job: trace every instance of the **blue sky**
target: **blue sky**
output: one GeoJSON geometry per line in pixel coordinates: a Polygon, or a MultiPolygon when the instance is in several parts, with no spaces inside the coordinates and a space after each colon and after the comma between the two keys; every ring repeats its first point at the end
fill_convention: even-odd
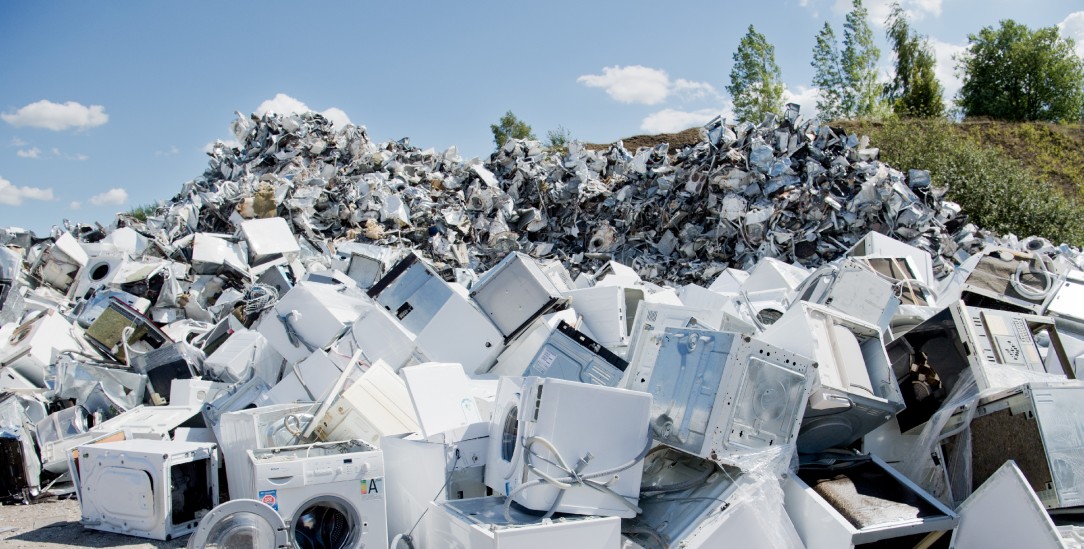
{"type": "MultiPolygon", "coordinates": [[[[414,145],[443,149],[456,144],[465,158],[490,154],[493,144],[488,127],[508,109],[532,125],[538,137],[561,125],[583,141],[608,142],[632,135],[682,129],[730,111],[725,89],[735,48],[750,23],[772,41],[787,89],[809,115],[817,93],[809,87],[811,50],[816,33],[827,19],[840,37],[848,0],[771,0],[756,2],[616,2],[313,2],[111,2],[0,1],[0,226],[20,226],[42,233],[61,221],[110,223],[115,212],[170,197],[206,167],[205,147],[216,139],[229,140],[234,111],[314,109],[338,122],[365,125],[376,141],[409,137],[414,145]]],[[[966,35],[1007,18],[1035,27],[1061,25],[1063,33],[1084,43],[1084,1],[903,0],[916,30],[929,36],[939,57],[939,73],[950,94],[959,86],[953,79],[950,56],[966,44],[966,35]]],[[[887,75],[891,61],[881,26],[889,1],[867,1],[887,75]]]]}

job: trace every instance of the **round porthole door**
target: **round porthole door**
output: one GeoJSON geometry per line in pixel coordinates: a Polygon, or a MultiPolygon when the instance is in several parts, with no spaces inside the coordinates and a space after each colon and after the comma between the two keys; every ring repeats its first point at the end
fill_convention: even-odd
{"type": "Polygon", "coordinates": [[[221,504],[204,516],[195,532],[191,536],[188,543],[188,549],[281,549],[291,547],[287,524],[272,507],[260,501],[249,499],[237,499],[221,504]]]}

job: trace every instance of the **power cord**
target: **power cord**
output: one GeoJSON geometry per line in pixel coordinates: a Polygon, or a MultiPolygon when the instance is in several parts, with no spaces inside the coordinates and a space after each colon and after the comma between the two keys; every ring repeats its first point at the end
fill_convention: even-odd
{"type": "Polygon", "coordinates": [[[301,337],[293,326],[293,322],[300,320],[302,316],[300,312],[296,310],[292,310],[284,315],[277,315],[278,320],[282,323],[285,329],[288,339],[293,346],[299,348],[303,345],[308,351],[312,352],[316,350],[316,347],[307,342],[301,337]]]}
{"type": "MultiPolygon", "coordinates": [[[[413,535],[413,533],[428,512],[430,508],[427,506],[409,531],[405,534],[401,533],[394,536],[390,542],[389,549],[396,549],[399,543],[403,541],[409,549],[415,549],[413,535]]],[[[435,501],[444,491],[450,483],[452,477],[450,470],[447,475],[444,483],[434,496],[429,501],[435,501]]],[[[455,450],[455,458],[452,465],[451,470],[453,472],[461,456],[458,446],[455,450]]]]}

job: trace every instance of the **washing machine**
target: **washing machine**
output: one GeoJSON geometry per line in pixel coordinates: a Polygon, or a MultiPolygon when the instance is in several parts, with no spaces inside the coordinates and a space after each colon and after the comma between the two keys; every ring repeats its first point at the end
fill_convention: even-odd
{"type": "Polygon", "coordinates": [[[45,380],[50,365],[56,362],[59,351],[67,349],[83,349],[71,335],[72,327],[70,322],[56,311],[48,309],[34,315],[12,331],[10,337],[0,342],[0,367],[15,371],[41,389],[46,387],[45,380]]]}
{"type": "Polygon", "coordinates": [[[627,389],[647,391],[647,383],[656,362],[664,331],[670,327],[711,329],[720,325],[723,319],[721,310],[712,311],[706,308],[658,303],[643,303],[637,310],[633,324],[628,353],[628,367],[625,371],[619,387],[627,389]]]}
{"type": "Polygon", "coordinates": [[[388,548],[383,454],[365,441],[349,441],[249,450],[248,455],[253,468],[254,494],[238,494],[239,497],[256,499],[278,512],[296,549],[388,548]]]}
{"type": "Polygon", "coordinates": [[[218,458],[215,444],[136,439],[85,445],[79,448],[80,499],[82,523],[87,528],[161,540],[167,540],[188,534],[195,529],[200,517],[218,504],[218,458]]]}
{"type": "Polygon", "coordinates": [[[249,370],[255,370],[256,374],[268,384],[273,385],[279,381],[283,373],[283,359],[259,332],[248,329],[236,331],[204,359],[203,371],[231,384],[249,378],[249,370]]]}
{"type": "Polygon", "coordinates": [[[338,396],[322,418],[317,418],[319,423],[314,433],[319,440],[334,441],[360,439],[379,447],[382,436],[417,432],[420,428],[405,382],[385,363],[378,359],[360,378],[338,396]]]}
{"type": "Polygon", "coordinates": [[[561,291],[542,270],[534,259],[524,253],[514,252],[509,254],[495,266],[483,274],[471,288],[470,296],[493,322],[505,337],[509,340],[529,325],[532,320],[562,304],[561,291]]]}
{"type": "Polygon", "coordinates": [[[435,361],[461,364],[468,373],[475,374],[489,371],[503,347],[505,338],[496,325],[469,299],[467,291],[460,285],[446,282],[418,256],[412,252],[369,289],[368,295],[400,322],[403,328],[413,335],[413,345],[431,360],[435,361]]]}
{"type": "Polygon", "coordinates": [[[125,255],[118,250],[89,256],[87,265],[80,272],[78,277],[69,289],[70,297],[74,299],[83,299],[89,291],[100,289],[110,284],[119,269],[126,261],[125,255]]]}
{"type": "Polygon", "coordinates": [[[246,381],[236,383],[220,394],[212,401],[203,403],[202,412],[205,425],[213,430],[217,439],[221,436],[220,421],[222,415],[229,412],[257,407],[257,399],[269,392],[270,388],[260,377],[253,375],[246,381]]]}
{"type": "Polygon", "coordinates": [[[703,458],[758,451],[790,443],[797,437],[814,379],[812,373],[815,369],[813,360],[747,335],[685,328],[667,328],[662,335],[655,365],[644,390],[652,395],[651,431],[658,442],[703,458]]]}
{"type": "Polygon", "coordinates": [[[322,349],[337,339],[363,311],[368,301],[354,291],[340,291],[341,286],[302,281],[281,297],[274,307],[264,312],[254,329],[265,337],[270,346],[291,364],[304,360],[316,349],[322,349]]]}
{"type": "Polygon", "coordinates": [[[551,378],[527,377],[518,385],[518,379],[505,377],[500,380],[493,418],[490,425],[490,448],[485,471],[485,483],[496,492],[531,510],[630,518],[636,514],[643,460],[649,442],[648,427],[652,397],[647,393],[551,378]],[[551,481],[570,478],[570,467],[588,482],[562,490],[551,481]],[[605,490],[590,484],[607,482],[605,490]]]}
{"type": "Polygon", "coordinates": [[[850,316],[878,326],[882,331],[888,329],[893,318],[900,307],[901,301],[895,294],[895,285],[857,259],[848,258],[838,263],[822,267],[809,276],[791,297],[791,305],[800,301],[820,304],[850,316]]]}
{"type": "Polygon", "coordinates": [[[249,257],[252,266],[280,257],[284,257],[288,260],[294,260],[300,255],[300,249],[297,240],[285,219],[278,217],[247,220],[241,223],[240,234],[248,243],[249,257]]]}
{"type": "Polygon", "coordinates": [[[613,387],[618,386],[628,365],[626,361],[616,354],[566,323],[561,321],[529,363],[524,375],[563,379],[613,387]]]}
{"type": "Polygon", "coordinates": [[[288,431],[292,416],[303,425],[312,420],[312,413],[316,405],[309,403],[288,403],[271,405],[228,412],[221,415],[217,433],[217,437],[226,468],[229,494],[247,494],[252,493],[253,480],[252,469],[247,456],[247,450],[297,444],[301,442],[297,436],[288,431]]]}
{"type": "Polygon", "coordinates": [[[763,341],[808,357],[817,363],[816,377],[798,436],[798,450],[802,453],[816,453],[827,449],[844,447],[888,421],[906,407],[890,365],[880,327],[825,307],[806,302],[798,302],[760,336],[763,341]]]}
{"type": "Polygon", "coordinates": [[[601,345],[615,352],[622,352],[629,343],[630,333],[637,309],[644,299],[643,288],[606,285],[573,290],[565,293],[565,297],[570,299],[572,308],[583,317],[583,323],[601,345]]]}
{"type": "Polygon", "coordinates": [[[755,524],[727,520],[730,514],[725,512],[739,500],[730,501],[739,487],[738,482],[744,473],[738,468],[724,465],[661,445],[645,459],[640,502],[642,513],[625,524],[625,534],[631,543],[624,548],[659,549],[678,547],[685,549],[719,547],[734,542],[734,528],[752,529],[755,524]]]}

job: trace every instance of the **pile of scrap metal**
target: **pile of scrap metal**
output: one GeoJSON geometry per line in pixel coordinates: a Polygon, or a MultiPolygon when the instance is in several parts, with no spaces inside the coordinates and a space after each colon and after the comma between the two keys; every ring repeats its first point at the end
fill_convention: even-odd
{"type": "Polygon", "coordinates": [[[413,147],[407,141],[372,143],[363,127],[350,126],[336,131],[319,114],[238,118],[233,126],[239,148],[216,142],[208,169],[144,222],[126,218],[125,222],[161,245],[164,256],[177,258],[177,238],[199,232],[233,234],[244,219],[282,216],[299,237],[303,262],[318,261],[348,241],[418,249],[442,267],[486,271],[512,250],[563,261],[574,274],[593,272],[612,259],[632,267],[646,282],[707,283],[728,266],[748,270],[763,256],[814,268],[839,257],[870,230],[886,234],[931,253],[935,272],[939,277],[962,258],[978,252],[992,236],[969,224],[957,205],[943,199],[946,189],[932,184],[927,171],[904,174],[877,160],[878,150],[866,146],[866,139],[801,118],[793,104],[782,119],[770,116],[760,124],[725,125],[720,118],[703,127],[701,143],[673,152],[664,144],[631,152],[618,143],[603,151],[590,150],[575,141],[564,154],[548,150],[536,141],[510,140],[487,160],[461,158],[454,147],[443,152],[413,147]]]}
{"type": "Polygon", "coordinates": [[[75,493],[85,527],[159,540],[189,536],[189,547],[595,548],[802,547],[1075,546],[1084,499],[1084,383],[1076,379],[1084,354],[1084,257],[1038,238],[993,237],[963,223],[963,217],[920,172],[903,178],[852,137],[798,119],[793,109],[779,124],[704,127],[704,141],[670,156],[665,149],[546,152],[533,142],[511,141],[484,165],[394,142],[375,146],[358,126],[334,132],[319,115],[240,119],[234,125],[242,147],[215,146],[209,170],[144,222],[121,216],[114,227],[68,226],[45,239],[11,227],[0,233],[0,498],[15,503],[75,493]]]}

